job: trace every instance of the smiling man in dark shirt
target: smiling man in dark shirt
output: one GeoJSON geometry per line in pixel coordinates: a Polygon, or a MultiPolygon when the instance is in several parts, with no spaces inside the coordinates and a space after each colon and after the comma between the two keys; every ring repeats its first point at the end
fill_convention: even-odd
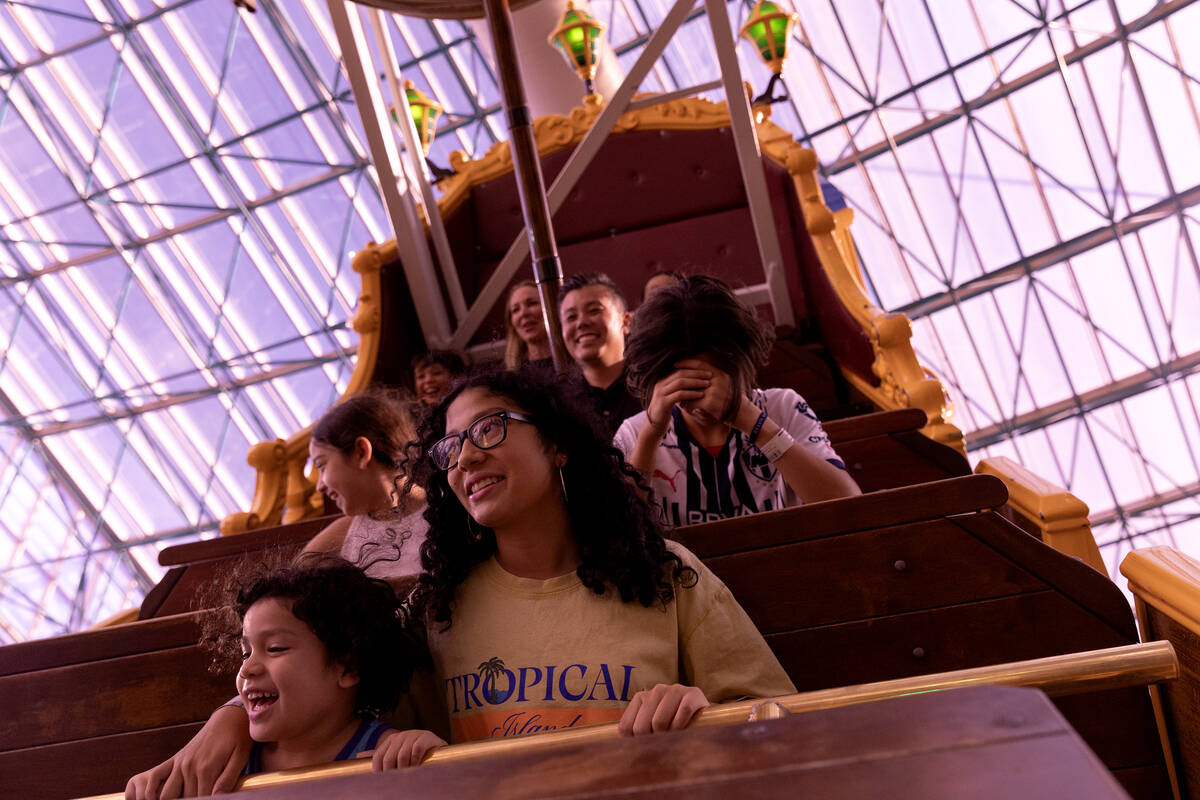
{"type": "Polygon", "coordinates": [[[641,404],[626,389],[624,357],[625,339],[630,325],[631,317],[624,295],[611,278],[601,273],[582,273],[568,277],[563,284],[560,303],[560,319],[565,344],[578,369],[567,376],[566,388],[584,407],[593,411],[601,431],[611,438],[624,419],[642,412],[641,404]]]}

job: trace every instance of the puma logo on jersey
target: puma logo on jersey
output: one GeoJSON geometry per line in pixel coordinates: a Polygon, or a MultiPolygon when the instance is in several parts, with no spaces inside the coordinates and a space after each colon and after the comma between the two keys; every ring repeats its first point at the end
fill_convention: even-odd
{"type": "Polygon", "coordinates": [[[672,476],[668,476],[662,471],[657,468],[653,470],[652,477],[655,478],[659,478],[669,483],[673,492],[677,491],[675,484],[675,481],[682,470],[678,468],[672,476]]]}

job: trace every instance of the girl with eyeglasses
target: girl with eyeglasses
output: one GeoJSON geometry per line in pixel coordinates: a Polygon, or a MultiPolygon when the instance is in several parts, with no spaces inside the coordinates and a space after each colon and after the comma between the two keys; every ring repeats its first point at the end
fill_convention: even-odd
{"type": "Polygon", "coordinates": [[[602,440],[554,386],[529,375],[500,372],[473,377],[457,388],[421,423],[414,481],[426,491],[430,532],[421,552],[425,568],[414,597],[418,612],[425,615],[437,686],[442,687],[453,741],[508,736],[617,720],[623,733],[639,734],[680,728],[707,704],[748,696],[774,696],[795,690],[757,630],[720,580],[685,548],[664,540],[651,508],[637,487],[638,476],[612,445],[602,440]]]}

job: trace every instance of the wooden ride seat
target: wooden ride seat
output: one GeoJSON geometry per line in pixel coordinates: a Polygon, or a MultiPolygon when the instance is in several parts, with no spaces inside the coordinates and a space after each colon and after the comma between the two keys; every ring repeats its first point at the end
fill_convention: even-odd
{"type": "MultiPolygon", "coordinates": [[[[970,466],[960,453],[921,434],[926,418],[920,409],[901,409],[836,420],[826,425],[826,430],[852,476],[863,490],[869,492],[970,474],[970,466]]],[[[195,595],[246,554],[276,547],[283,548],[290,554],[296,552],[321,529],[336,517],[327,516],[217,539],[165,548],[159,555],[160,564],[170,568],[163,580],[147,595],[140,609],[141,619],[180,613],[196,609],[195,595]]]]}
{"type": "Polygon", "coordinates": [[[169,569],[161,581],[146,595],[139,613],[140,619],[178,614],[198,610],[197,597],[208,587],[228,573],[235,564],[251,554],[273,552],[275,558],[286,559],[295,555],[320,531],[340,516],[335,514],[254,531],[232,537],[224,537],[169,547],[159,552],[159,563],[169,569]]]}
{"type": "MultiPolygon", "coordinates": [[[[645,278],[659,269],[712,273],[739,287],[760,285],[765,279],[725,106],[691,98],[644,104],[622,115],[553,218],[565,275],[600,270],[612,276],[635,304],[645,278]]],[[[756,123],[770,209],[783,261],[780,265],[794,326],[781,329],[770,362],[760,373],[760,385],[792,387],[801,393],[824,421],[877,410],[919,408],[929,416],[922,430],[932,439],[962,452],[962,434],[949,423],[950,407],[942,384],[915,360],[906,318],[880,310],[867,295],[849,229],[853,211],[826,207],[818,181],[816,156],[767,118],[756,123]]],[[[466,303],[475,301],[523,226],[508,144],[501,141],[476,161],[455,153],[450,160],[458,173],[441,184],[444,194],[438,203],[466,303]]],[[[353,262],[364,283],[353,327],[361,337],[348,395],[372,385],[411,386],[410,357],[426,347],[395,241],[362,246],[353,262]]],[[[320,515],[324,507],[306,470],[307,430],[286,439],[254,445],[248,458],[259,472],[252,507],[223,520],[222,533],[231,534],[320,515]]],[[[1065,539],[1056,530],[1074,526],[1069,552],[1104,570],[1087,525],[1085,506],[1063,491],[1032,478],[1001,465],[996,470],[1012,491],[1014,519],[1056,547],[1065,539]]],[[[534,121],[535,138],[547,186],[560,174],[601,110],[591,103],[564,116],[551,115],[534,121]]],[[[499,296],[471,342],[479,345],[503,338],[504,295],[499,296]]],[[[899,481],[859,482],[866,488],[901,485],[899,481]]],[[[763,314],[771,315],[761,293],[754,295],[763,314]]],[[[515,277],[529,277],[528,261],[515,277]]]]}
{"type": "MultiPolygon", "coordinates": [[[[1008,497],[1002,483],[989,476],[967,476],[676,530],[674,536],[692,549],[728,584],[802,691],[1129,644],[1138,641],[1131,611],[1117,588],[1097,572],[1039,543],[993,511],[1008,497]]],[[[61,772],[62,796],[117,790],[131,772],[147,768],[176,750],[214,707],[232,694],[230,677],[207,676],[204,656],[195,648],[195,620],[186,614],[0,649],[0,693],[14,710],[0,726],[0,783],[7,787],[41,787],[50,763],[81,765],[61,772]]],[[[1134,798],[1162,797],[1167,781],[1147,690],[1123,689],[1056,700],[1058,707],[1134,798]]],[[[232,537],[203,544],[229,547],[252,537],[232,537]]]]}
{"type": "MultiPolygon", "coordinates": [[[[622,288],[633,307],[639,303],[643,282],[658,269],[715,275],[738,287],[762,283],[765,278],[725,108],[695,100],[665,104],[659,113],[636,114],[637,123],[610,134],[553,218],[564,275],[604,271],[622,288]]],[[[783,379],[769,384],[796,386],[816,411],[830,419],[870,408],[860,396],[853,397],[838,369],[851,370],[874,386],[881,380],[872,371],[874,354],[865,332],[838,300],[809,237],[792,175],[778,153],[762,157],[771,206],[783,257],[788,294],[785,300],[796,320],[793,328],[779,331],[785,347],[767,370],[783,379]]],[[[469,306],[476,298],[524,225],[512,166],[497,155],[509,146],[502,142],[477,162],[458,162],[461,174],[443,184],[445,194],[440,204],[458,278],[469,306]]],[[[538,120],[542,170],[548,186],[559,175],[586,128],[561,116],[538,120]]],[[[411,316],[382,313],[382,341],[409,342],[416,352],[422,343],[412,341],[411,316]]],[[[409,385],[406,357],[377,358],[373,380],[394,385],[409,385]]],[[[480,345],[504,337],[504,296],[471,341],[480,345]]],[[[398,264],[383,267],[394,277],[383,286],[383,296],[407,292],[398,264]]],[[[529,277],[528,258],[518,275],[529,277]]],[[[769,317],[769,304],[759,308],[769,317]]]]}

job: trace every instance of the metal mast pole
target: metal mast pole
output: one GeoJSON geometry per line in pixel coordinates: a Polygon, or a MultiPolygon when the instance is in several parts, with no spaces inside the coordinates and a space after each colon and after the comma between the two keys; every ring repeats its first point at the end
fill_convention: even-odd
{"type": "Polygon", "coordinates": [[[518,192],[528,232],[534,277],[541,300],[544,324],[548,333],[555,370],[561,373],[570,363],[561,334],[558,316],[558,301],[562,280],[561,264],[557,251],[532,124],[532,118],[527,103],[515,47],[511,15],[508,0],[484,0],[484,8],[494,47],[505,115],[510,133],[510,143],[518,192]]]}

